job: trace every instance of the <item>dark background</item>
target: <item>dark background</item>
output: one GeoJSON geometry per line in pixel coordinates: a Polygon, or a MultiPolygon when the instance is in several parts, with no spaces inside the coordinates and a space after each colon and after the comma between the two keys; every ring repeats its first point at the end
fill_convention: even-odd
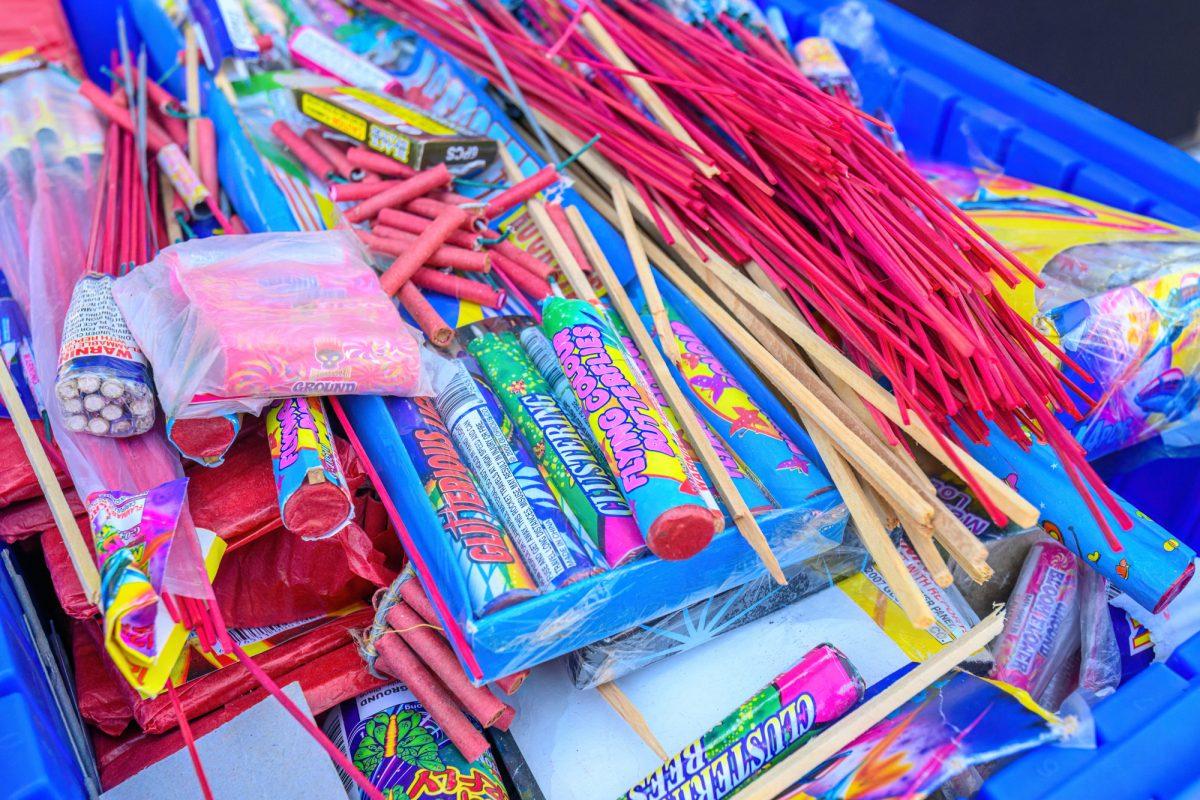
{"type": "Polygon", "coordinates": [[[935,24],[962,39],[1150,133],[1178,144],[1192,139],[1200,109],[1200,0],[892,0],[895,4],[935,24]]]}

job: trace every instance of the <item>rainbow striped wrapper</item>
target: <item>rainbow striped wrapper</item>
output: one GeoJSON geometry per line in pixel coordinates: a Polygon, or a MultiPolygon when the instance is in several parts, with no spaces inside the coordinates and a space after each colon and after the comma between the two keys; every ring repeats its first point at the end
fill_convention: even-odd
{"type": "Polygon", "coordinates": [[[646,547],[628,504],[603,464],[597,460],[584,438],[590,435],[576,429],[560,408],[547,384],[512,333],[478,332],[466,345],[483,370],[509,417],[519,430],[551,484],[569,507],[584,531],[612,567],[619,566],[645,553],[646,547]]]}
{"type": "Polygon", "coordinates": [[[413,463],[454,552],[456,560],[466,580],[468,594],[475,616],[482,616],[538,594],[538,589],[501,521],[493,512],[480,490],[473,473],[463,462],[433,402],[427,398],[389,398],[388,407],[397,431],[413,463]]]}
{"type": "Polygon", "coordinates": [[[650,550],[663,559],[687,559],[706,546],[721,523],[721,514],[704,499],[708,491],[688,462],[673,431],[621,345],[620,340],[601,312],[583,300],[549,297],[543,304],[543,330],[551,341],[557,357],[621,491],[627,499],[650,550]]]}

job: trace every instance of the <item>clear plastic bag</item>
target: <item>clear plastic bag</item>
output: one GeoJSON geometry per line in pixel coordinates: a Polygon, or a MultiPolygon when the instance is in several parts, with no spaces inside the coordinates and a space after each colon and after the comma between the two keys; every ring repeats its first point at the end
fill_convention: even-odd
{"type": "Polygon", "coordinates": [[[169,417],[189,418],[239,412],[258,413],[273,399],[297,396],[356,394],[412,395],[422,393],[419,343],[384,292],[355,238],[345,232],[262,234],[194,240],[164,249],[153,261],[114,282],[113,293],[135,339],[153,365],[161,406],[169,417]]]}

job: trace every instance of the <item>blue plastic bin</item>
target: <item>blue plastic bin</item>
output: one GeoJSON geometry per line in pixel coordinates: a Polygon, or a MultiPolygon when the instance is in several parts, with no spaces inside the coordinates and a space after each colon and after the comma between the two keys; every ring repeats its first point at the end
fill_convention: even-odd
{"type": "MultiPolygon", "coordinates": [[[[1179,151],[879,0],[865,0],[895,68],[888,106],[909,149],[919,157],[968,163],[975,151],[1016,176],[1184,225],[1200,224],[1200,165],[1179,151]]],[[[1183,646],[1168,664],[1153,666],[1098,707],[1101,750],[1090,752],[1046,748],[1030,754],[989,781],[982,796],[994,800],[1043,797],[1166,798],[1200,796],[1200,767],[1196,767],[1194,721],[1200,712],[1200,636],[1183,646]]],[[[82,773],[63,755],[72,752],[36,656],[8,577],[0,577],[0,701],[0,781],[11,798],[85,797],[82,773]]],[[[117,3],[112,0],[66,0],[65,5],[90,70],[107,57],[106,48],[90,46],[102,36],[111,42],[117,3]]],[[[779,3],[794,37],[818,33],[820,11],[833,3],[789,0],[779,3]]]]}

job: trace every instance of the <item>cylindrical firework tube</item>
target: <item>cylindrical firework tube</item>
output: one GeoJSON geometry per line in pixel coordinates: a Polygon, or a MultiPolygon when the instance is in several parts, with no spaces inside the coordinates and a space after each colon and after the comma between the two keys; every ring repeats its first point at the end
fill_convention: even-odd
{"type": "MultiPolygon", "coordinates": [[[[717,456],[751,513],[758,513],[778,508],[777,504],[770,498],[762,484],[728,448],[721,438],[702,417],[700,420],[707,438],[717,456]]],[[[611,321],[626,351],[641,374],[666,419],[676,431],[682,431],[682,427],[676,414],[669,404],[638,347],[619,318],[613,317],[611,321]]],[[[698,471],[703,480],[712,480],[699,462],[689,442],[679,433],[679,440],[684,452],[694,469],[698,471]]]]}
{"type": "Polygon", "coordinates": [[[271,131],[284,144],[306,169],[324,180],[336,175],[336,169],[322,154],[307,141],[290,128],[287,123],[282,120],[278,120],[271,125],[271,131]]]}
{"type": "MultiPolygon", "coordinates": [[[[815,494],[829,489],[830,483],[787,435],[774,422],[691,329],[672,309],[668,308],[670,323],[683,359],[678,367],[671,362],[669,366],[696,399],[694,406],[733,452],[761,482],[771,498],[783,508],[802,506],[815,494]]],[[[652,325],[649,316],[644,313],[643,318],[647,325],[652,325]]]]}
{"type": "MultiPolygon", "coordinates": [[[[547,280],[555,271],[553,266],[535,257],[506,239],[493,246],[494,251],[525,271],[543,280],[547,280]]],[[[484,235],[490,238],[496,238],[488,231],[484,231],[484,235]]]]}
{"type": "Polygon", "coordinates": [[[485,727],[492,727],[509,707],[485,687],[475,687],[466,676],[456,657],[444,638],[437,632],[429,628],[420,616],[401,601],[392,606],[388,611],[386,617],[391,628],[397,632],[432,672],[438,676],[463,709],[485,727]]]}
{"type": "Polygon", "coordinates": [[[215,417],[201,418],[167,419],[166,430],[168,439],[184,457],[208,467],[220,466],[223,462],[225,454],[235,441],[242,424],[242,414],[231,413],[215,417]]]}
{"type": "Polygon", "coordinates": [[[347,151],[346,158],[352,166],[384,176],[392,177],[407,178],[415,174],[416,170],[389,157],[360,146],[354,146],[347,151]]]}
{"type": "Polygon", "coordinates": [[[111,287],[112,276],[88,273],[75,285],[64,322],[55,392],[68,429],[102,436],[123,437],[144,433],[152,427],[155,419],[155,403],[147,361],[130,332],[113,298],[111,287]]]}
{"type": "Polygon", "coordinates": [[[426,622],[440,628],[441,624],[437,617],[430,600],[409,566],[401,575],[400,588],[400,596],[409,607],[418,612],[426,622]]]}
{"type": "Polygon", "coordinates": [[[303,137],[323,158],[331,164],[336,174],[347,180],[351,180],[354,175],[355,169],[350,163],[341,149],[327,139],[316,128],[310,128],[304,132],[303,137]]]}
{"type": "Polygon", "coordinates": [[[1054,675],[1077,649],[1079,642],[1079,581],[1077,560],[1074,554],[1057,542],[1041,541],[1031,547],[1008,601],[1004,629],[994,648],[995,663],[990,676],[1027,691],[1036,700],[1054,675]]]}
{"type": "Polygon", "coordinates": [[[380,638],[376,646],[378,656],[376,668],[404,682],[420,703],[468,761],[473,761],[481,757],[489,748],[488,742],[458,707],[448,690],[407,645],[400,636],[388,635],[380,638]]]}
{"type": "Polygon", "coordinates": [[[684,559],[696,554],[711,541],[720,521],[702,498],[701,491],[683,461],[681,451],[633,365],[627,359],[615,332],[592,305],[580,300],[551,297],[544,302],[542,326],[587,418],[592,435],[597,439],[651,551],[663,559],[684,559]]]}
{"type": "Polygon", "coordinates": [[[492,263],[494,268],[524,294],[535,302],[539,302],[551,294],[550,285],[544,280],[536,277],[502,256],[494,254],[492,263]]]}
{"type": "Polygon", "coordinates": [[[329,188],[330,198],[336,202],[351,202],[364,200],[377,194],[385,189],[401,184],[401,180],[379,181],[364,181],[358,182],[331,184],[329,188]]]}
{"type": "Polygon", "coordinates": [[[622,796],[628,800],[687,797],[720,800],[733,794],[765,765],[796,748],[822,726],[841,717],[859,702],[864,692],[864,682],[843,654],[831,645],[823,644],[808,652],[795,666],[783,673],[690,745],[671,758],[622,796]]]}
{"type": "Polygon", "coordinates": [[[507,695],[512,696],[516,692],[529,676],[530,670],[526,669],[508,676],[495,680],[496,685],[507,695]]]}
{"type": "Polygon", "coordinates": [[[498,194],[487,203],[483,210],[483,217],[487,219],[494,219],[531,198],[558,180],[558,174],[556,168],[552,165],[546,165],[531,176],[508,188],[498,194]]]}
{"type": "Polygon", "coordinates": [[[266,430],[271,451],[281,518],[285,527],[306,539],[321,538],[334,534],[353,519],[352,500],[330,434],[322,400],[318,397],[283,399],[271,405],[266,416],[266,430]]]}
{"type": "Polygon", "coordinates": [[[200,117],[195,120],[198,133],[199,161],[199,177],[213,199],[219,198],[219,184],[217,154],[217,143],[214,123],[210,117],[200,117]]]}
{"type": "Polygon", "coordinates": [[[605,461],[602,450],[596,441],[590,434],[590,428],[577,398],[574,394],[554,351],[553,347],[539,326],[533,323],[520,328],[517,338],[540,374],[549,386],[550,390],[563,412],[583,437],[585,441],[601,463],[605,461]]]}
{"type": "MultiPolygon", "coordinates": [[[[412,177],[383,189],[347,210],[344,215],[348,222],[353,223],[361,222],[372,217],[384,208],[401,206],[427,193],[436,187],[448,184],[452,178],[444,164],[439,164],[434,167],[415,173],[412,177]]],[[[384,184],[370,184],[377,188],[384,184]]]]}
{"type": "MultiPolygon", "coordinates": [[[[382,226],[395,230],[415,235],[421,233],[429,223],[429,219],[420,215],[397,209],[382,209],[376,217],[376,229],[382,226]]],[[[462,229],[451,232],[447,239],[447,244],[470,250],[479,250],[481,246],[477,234],[462,229]]]]}
{"type": "MultiPolygon", "coordinates": [[[[455,269],[466,272],[489,272],[491,265],[491,255],[483,251],[465,248],[447,243],[437,248],[430,256],[425,265],[432,267],[455,269]]],[[[410,249],[417,235],[385,225],[377,224],[373,226],[371,235],[358,230],[361,239],[373,248],[397,257],[410,249]]]]}
{"type": "Polygon", "coordinates": [[[603,463],[599,461],[586,442],[587,432],[576,429],[554,398],[550,387],[512,334],[473,331],[476,335],[467,343],[468,350],[480,365],[508,414],[539,461],[550,482],[567,504],[587,535],[611,566],[617,567],[645,553],[646,546],[628,505],[603,463]]]}
{"type": "Polygon", "coordinates": [[[385,291],[390,295],[395,294],[412,276],[445,242],[450,233],[465,221],[466,216],[463,210],[449,206],[430,223],[423,232],[410,242],[408,247],[381,276],[381,283],[385,291]]]}
{"type": "Polygon", "coordinates": [[[586,272],[590,272],[592,267],[560,203],[554,202],[545,204],[546,213],[564,241],[579,267],[586,272]]]}
{"type": "Polygon", "coordinates": [[[396,295],[403,307],[418,325],[428,340],[436,347],[446,347],[453,341],[454,331],[424,297],[420,289],[410,282],[402,286],[396,295]]]}
{"type": "MultiPolygon", "coordinates": [[[[118,104],[116,100],[97,85],[87,80],[82,80],[78,91],[87,98],[103,116],[132,135],[136,135],[137,131],[128,108],[118,104]]],[[[172,143],[170,136],[155,122],[147,120],[147,145],[152,152],[157,153],[172,143]]]]}
{"type": "MultiPolygon", "coordinates": [[[[432,220],[447,207],[455,204],[440,201],[428,196],[423,196],[414,199],[403,205],[403,210],[432,220]]],[[[475,232],[477,226],[482,224],[482,217],[477,208],[462,208],[468,215],[467,222],[462,226],[463,230],[469,233],[475,232]]]]}
{"type": "MultiPolygon", "coordinates": [[[[474,615],[479,617],[536,595],[538,591],[509,535],[482,495],[474,476],[463,462],[431,400],[427,398],[390,398],[387,403],[392,420],[433,506],[464,576],[474,615]]],[[[417,610],[426,607],[434,625],[438,624],[426,597],[415,580],[405,582],[421,597],[411,603],[417,610]]]]}
{"type": "MultiPolygon", "coordinates": [[[[468,272],[490,272],[491,258],[488,253],[444,245],[431,254],[425,265],[432,267],[457,269],[468,272]]],[[[410,249],[416,236],[381,225],[376,225],[371,233],[358,229],[354,230],[360,239],[371,249],[395,257],[402,255],[410,249]]]]}
{"type": "Polygon", "coordinates": [[[535,581],[542,588],[559,587],[601,571],[603,567],[598,553],[589,552],[575,534],[528,450],[513,435],[511,422],[506,419],[499,402],[472,359],[456,358],[448,361],[434,375],[435,403],[460,452],[477,477],[490,505],[499,515],[535,581]]]}
{"type": "Polygon", "coordinates": [[[503,307],[506,297],[505,291],[481,282],[423,267],[417,270],[411,280],[423,290],[436,292],[451,297],[476,303],[485,307],[498,310],[503,307]]]}

